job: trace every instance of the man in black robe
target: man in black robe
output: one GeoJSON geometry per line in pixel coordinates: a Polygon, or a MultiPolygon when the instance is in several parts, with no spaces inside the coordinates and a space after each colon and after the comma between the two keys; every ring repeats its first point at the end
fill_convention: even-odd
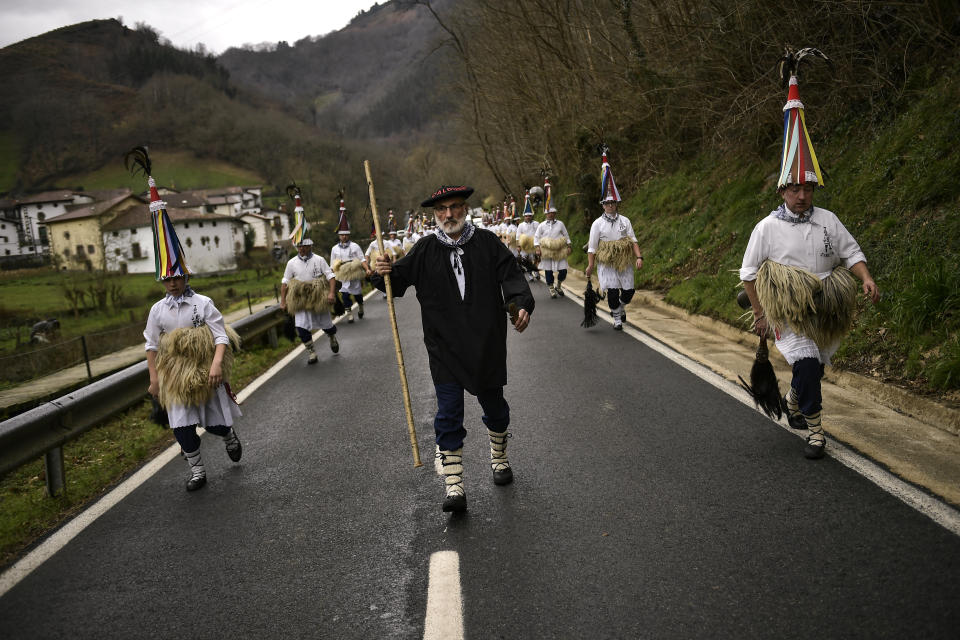
{"type": "Polygon", "coordinates": [[[400,297],[410,285],[414,287],[421,309],[423,332],[439,407],[434,422],[438,457],[447,487],[442,511],[462,512],[467,508],[462,478],[462,447],[466,432],[464,428],[464,390],[476,396],[483,410],[491,446],[491,465],[495,484],[509,484],[514,477],[506,454],[507,429],[510,422],[508,405],[503,396],[503,386],[507,383],[506,362],[507,310],[516,331],[522,332],[528,325],[535,303],[529,287],[512,254],[494,233],[476,227],[468,220],[466,200],[473,192],[473,188],[443,186],[420,206],[433,209],[437,225],[437,234],[425,236],[402,258],[393,263],[388,255],[377,257],[374,286],[384,291],[383,275],[391,274],[393,295],[400,297]]]}

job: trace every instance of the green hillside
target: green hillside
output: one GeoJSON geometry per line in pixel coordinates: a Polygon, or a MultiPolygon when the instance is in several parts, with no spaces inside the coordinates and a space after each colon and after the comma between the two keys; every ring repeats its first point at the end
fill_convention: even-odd
{"type": "MultiPolygon", "coordinates": [[[[900,116],[866,132],[855,117],[835,123],[814,145],[827,173],[824,188],[815,195],[816,205],[835,211],[861,244],[884,298],[874,307],[861,298],[861,321],[834,358],[834,365],[938,395],[949,401],[960,401],[960,272],[960,184],[960,155],[954,151],[960,136],[960,118],[954,108],[960,98],[960,74],[954,69],[925,91],[900,116]]],[[[622,212],[632,218],[645,259],[644,269],[637,274],[637,286],[665,291],[668,302],[743,327],[740,310],[734,300],[739,280],[737,273],[753,225],[781,202],[773,187],[778,160],[776,148],[765,163],[707,154],[680,164],[675,172],[644,182],[634,194],[626,194],[622,212]]],[[[581,226],[574,244],[581,247],[587,240],[581,226]]],[[[574,259],[583,267],[586,258],[578,253],[574,259]]]]}
{"type": "MultiPolygon", "coordinates": [[[[241,185],[245,186],[264,185],[264,180],[254,172],[219,160],[198,158],[191,152],[168,152],[151,150],[150,154],[152,159],[156,178],[160,184],[181,190],[203,188],[213,188],[241,185]]],[[[136,193],[145,189],[145,179],[141,176],[132,176],[125,168],[121,158],[117,158],[114,162],[92,172],[76,174],[58,179],[54,186],[66,188],[81,187],[88,190],[128,187],[136,193]]]]}

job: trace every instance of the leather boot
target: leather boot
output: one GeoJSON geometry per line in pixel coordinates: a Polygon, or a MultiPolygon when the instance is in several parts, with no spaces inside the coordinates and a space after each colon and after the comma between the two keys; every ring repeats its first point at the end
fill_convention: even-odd
{"type": "Polygon", "coordinates": [[[305,347],[309,354],[307,363],[311,365],[318,363],[318,358],[315,352],[314,348],[314,344],[312,340],[304,344],[305,347]]]}

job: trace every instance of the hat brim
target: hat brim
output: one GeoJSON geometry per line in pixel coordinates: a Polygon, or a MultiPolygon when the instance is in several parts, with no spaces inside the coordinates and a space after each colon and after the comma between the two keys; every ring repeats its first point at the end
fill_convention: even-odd
{"type": "Polygon", "coordinates": [[[429,198],[421,202],[421,207],[431,207],[439,201],[453,197],[461,197],[465,199],[474,193],[474,189],[470,187],[454,187],[456,188],[441,189],[429,198]]]}

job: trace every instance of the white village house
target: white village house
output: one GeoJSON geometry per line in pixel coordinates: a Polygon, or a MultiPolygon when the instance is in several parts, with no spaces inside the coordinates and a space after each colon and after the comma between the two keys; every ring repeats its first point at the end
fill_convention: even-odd
{"type": "MultiPolygon", "coordinates": [[[[243,254],[243,221],[235,217],[167,206],[167,211],[184,251],[187,267],[194,273],[209,273],[236,270],[238,256],[243,254]]],[[[102,227],[107,270],[134,273],[155,273],[155,257],[149,205],[144,204],[127,209],[102,227]]]]}

